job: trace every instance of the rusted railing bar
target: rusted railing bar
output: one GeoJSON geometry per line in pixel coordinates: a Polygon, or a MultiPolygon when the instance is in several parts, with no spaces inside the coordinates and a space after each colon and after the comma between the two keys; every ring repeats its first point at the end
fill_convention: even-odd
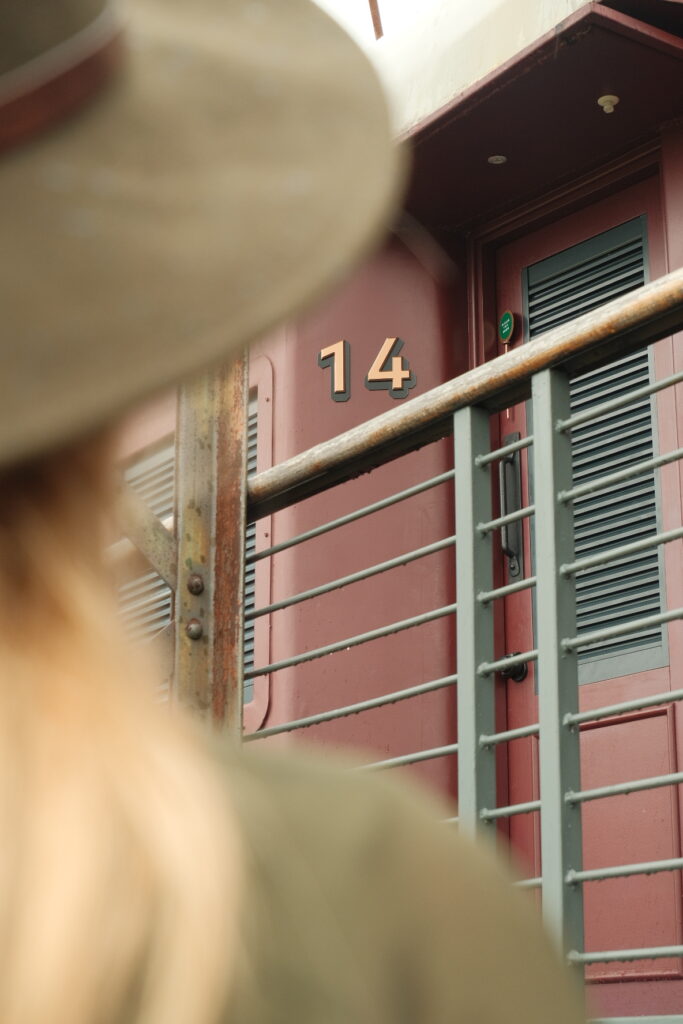
{"type": "Polygon", "coordinates": [[[540,888],[542,884],[542,877],[533,877],[531,878],[519,880],[513,883],[516,887],[524,889],[531,888],[540,888]]]}
{"type": "Polygon", "coordinates": [[[567,874],[565,880],[569,885],[591,881],[601,881],[606,879],[626,877],[637,875],[649,875],[676,870],[683,868],[683,858],[679,857],[662,860],[613,866],[597,869],[577,871],[571,869],[567,874]]]}
{"type": "MultiPolygon", "coordinates": [[[[579,953],[572,950],[567,955],[568,962],[576,964],[585,964],[615,962],[625,962],[637,960],[666,958],[683,956],[683,945],[670,945],[672,946],[646,947],[635,949],[630,949],[584,953],[579,953]]],[[[635,1018],[636,1021],[649,1018],[635,1018]]],[[[676,1021],[680,1019],[675,1017],[671,1021],[676,1021]]]]}
{"type": "Polygon", "coordinates": [[[680,1014],[674,1015],[639,1015],[636,1019],[632,1016],[626,1017],[614,1017],[595,1019],[590,1019],[587,1024],[682,1024],[680,1014]]]}
{"type": "Polygon", "coordinates": [[[529,378],[541,370],[564,362],[573,369],[605,362],[618,351],[621,355],[665,336],[683,325],[683,268],[614,300],[460,376],[279,465],[252,477],[248,484],[249,516],[252,521],[299,501],[451,433],[453,412],[468,405],[485,405],[499,409],[530,394],[529,378]]]}
{"type": "Polygon", "coordinates": [[[368,579],[374,576],[443,550],[454,545],[457,538],[453,535],[442,540],[385,561],[359,571],[307,590],[298,594],[247,613],[245,619],[250,620],[272,613],[305,601],[343,588],[348,585],[368,579]]]}
{"type": "Polygon", "coordinates": [[[562,640],[560,645],[564,651],[571,651],[610,639],[639,632],[683,618],[683,607],[662,613],[632,620],[613,627],[608,627],[562,640]]]}
{"type": "Polygon", "coordinates": [[[502,743],[539,734],[539,723],[533,724],[504,731],[488,735],[480,735],[478,744],[482,747],[490,747],[502,743]]]}
{"type": "Polygon", "coordinates": [[[632,404],[640,399],[651,395],[683,381],[683,371],[657,381],[643,387],[630,391],[621,397],[609,400],[568,418],[557,422],[556,429],[561,432],[573,429],[585,423],[632,404]]]}
{"type": "Polygon", "coordinates": [[[524,579],[487,592],[480,592],[477,596],[478,601],[485,604],[495,599],[507,596],[511,594],[535,587],[537,583],[536,575],[524,579]]]}
{"type": "Polygon", "coordinates": [[[247,563],[252,563],[263,559],[334,530],[398,503],[454,479],[455,471],[449,470],[359,509],[304,532],[270,547],[247,556],[247,563]]]}
{"type": "Polygon", "coordinates": [[[642,461],[627,468],[595,479],[567,490],[561,491],[558,495],[558,500],[563,502],[574,501],[579,498],[608,488],[620,483],[634,478],[652,470],[683,458],[683,446],[670,452],[642,461]]]}
{"type": "Polygon", "coordinates": [[[431,749],[410,754],[402,755],[376,762],[365,764],[357,767],[357,770],[384,769],[418,763],[425,761],[456,754],[458,750],[458,743],[451,744],[431,749]]]}
{"type": "Polygon", "coordinates": [[[478,674],[483,675],[490,675],[494,673],[529,661],[536,660],[538,656],[538,650],[534,649],[529,651],[517,654],[507,656],[494,662],[485,662],[480,664],[477,669],[478,674]]]}
{"type": "Polygon", "coordinates": [[[651,696],[605,706],[597,709],[564,716],[563,725],[570,727],[586,722],[596,721],[601,719],[668,703],[672,703],[683,699],[683,689],[662,692],[651,696]]]}
{"type": "Polygon", "coordinates": [[[488,533],[512,523],[529,517],[535,514],[535,507],[533,504],[484,523],[477,523],[477,530],[482,534],[488,533]]]}
{"type": "Polygon", "coordinates": [[[683,526],[673,530],[653,535],[642,540],[611,548],[596,555],[583,558],[570,563],[562,564],[559,568],[560,576],[566,577],[596,566],[602,565],[670,542],[683,537],[683,526]]]}
{"type": "Polygon", "coordinates": [[[590,790],[568,791],[565,795],[565,801],[570,805],[598,799],[644,791],[671,785],[677,785],[683,782],[683,772],[676,772],[664,775],[604,786],[590,790]]]}
{"type": "Polygon", "coordinates": [[[522,814],[531,813],[540,810],[541,806],[540,800],[533,800],[517,804],[493,809],[482,808],[479,814],[482,821],[490,821],[502,818],[506,818],[522,814]]]}
{"type": "Polygon", "coordinates": [[[260,730],[254,733],[248,734],[243,737],[245,742],[257,740],[338,719],[395,703],[441,689],[457,683],[458,676],[454,674],[449,676],[355,703],[260,730]]]}
{"type": "Polygon", "coordinates": [[[244,673],[244,679],[255,678],[303,663],[384,637],[389,636],[401,631],[427,623],[454,613],[457,609],[458,604],[454,603],[435,610],[398,621],[386,626],[361,634],[258,668],[252,669],[244,673]]]}
{"type": "Polygon", "coordinates": [[[517,441],[513,442],[484,454],[477,455],[474,460],[475,465],[482,466],[501,459],[520,450],[527,448],[533,443],[533,435],[530,435],[517,441]]]}

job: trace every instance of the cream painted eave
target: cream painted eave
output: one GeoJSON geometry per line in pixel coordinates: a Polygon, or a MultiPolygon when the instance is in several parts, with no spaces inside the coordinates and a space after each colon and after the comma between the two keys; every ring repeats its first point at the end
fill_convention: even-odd
{"type": "Polygon", "coordinates": [[[462,93],[537,40],[569,16],[588,4],[591,0],[440,0],[426,6],[422,17],[410,25],[409,31],[389,35],[368,47],[368,53],[377,65],[391,97],[397,133],[402,136],[457,98],[462,93]]]}

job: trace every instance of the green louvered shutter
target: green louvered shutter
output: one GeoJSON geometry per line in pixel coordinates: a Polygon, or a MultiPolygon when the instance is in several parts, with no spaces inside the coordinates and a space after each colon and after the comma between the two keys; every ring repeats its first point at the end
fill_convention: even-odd
{"type": "MultiPolygon", "coordinates": [[[[641,285],[646,281],[645,218],[638,218],[538,263],[526,269],[526,294],[529,337],[537,336],[641,285]]],[[[577,612],[579,633],[623,623],[661,610],[661,569],[659,552],[655,549],[581,574],[577,577],[577,612]]],[[[655,473],[648,473],[574,503],[576,557],[582,557],[656,534],[658,525],[655,473]]],[[[576,485],[654,456],[652,400],[648,397],[573,431],[573,475],[576,485]]],[[[665,663],[661,627],[644,633],[620,637],[585,650],[580,656],[583,682],[612,677],[665,663]]],[[[571,384],[571,408],[576,413],[647,384],[651,378],[649,350],[642,350],[574,378],[571,384]]]]}

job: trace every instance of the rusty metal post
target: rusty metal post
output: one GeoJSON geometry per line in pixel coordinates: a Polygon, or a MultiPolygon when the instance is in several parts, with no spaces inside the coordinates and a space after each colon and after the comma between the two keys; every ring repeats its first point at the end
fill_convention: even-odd
{"type": "Polygon", "coordinates": [[[174,697],[221,730],[238,738],[241,728],[243,567],[246,490],[246,358],[238,357],[228,369],[207,373],[180,389],[177,435],[177,504],[176,525],[178,565],[175,611],[176,642],[174,697]]]}

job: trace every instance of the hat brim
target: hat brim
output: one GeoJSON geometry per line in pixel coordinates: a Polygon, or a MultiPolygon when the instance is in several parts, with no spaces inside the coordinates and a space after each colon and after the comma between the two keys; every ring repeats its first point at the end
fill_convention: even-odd
{"type": "Polygon", "coordinates": [[[400,173],[383,94],[365,56],[329,17],[307,0],[204,0],[200,5],[168,0],[146,0],[135,5],[128,32],[128,51],[122,75],[84,111],[45,136],[10,153],[0,163],[0,214],[5,249],[2,262],[3,366],[0,381],[0,461],[5,463],[67,440],[111,418],[142,397],[221,359],[317,297],[373,242],[396,196],[400,173]]]}

